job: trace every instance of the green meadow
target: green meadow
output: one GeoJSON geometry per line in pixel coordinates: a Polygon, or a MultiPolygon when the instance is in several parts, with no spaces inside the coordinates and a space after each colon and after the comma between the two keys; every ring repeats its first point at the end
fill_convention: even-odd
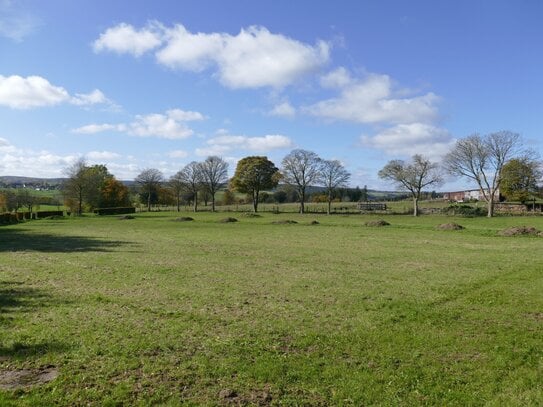
{"type": "Polygon", "coordinates": [[[140,405],[355,405],[467,405],[512,406],[543,405],[543,237],[500,237],[497,232],[509,226],[528,225],[543,230],[543,217],[452,218],[443,216],[384,216],[391,226],[367,227],[364,223],[377,217],[368,215],[307,215],[267,213],[251,218],[239,213],[139,213],[130,221],[115,216],[47,219],[0,227],[0,406],[98,405],[103,406],[140,405]],[[48,372],[55,378],[41,381],[31,376],[17,380],[14,371],[48,372]],[[436,231],[436,225],[454,221],[466,227],[460,231],[436,231]],[[181,216],[192,216],[193,222],[174,221],[181,216]],[[234,216],[239,222],[220,223],[227,216],[234,216]],[[297,224],[273,224],[283,220],[296,220],[297,224]]]}

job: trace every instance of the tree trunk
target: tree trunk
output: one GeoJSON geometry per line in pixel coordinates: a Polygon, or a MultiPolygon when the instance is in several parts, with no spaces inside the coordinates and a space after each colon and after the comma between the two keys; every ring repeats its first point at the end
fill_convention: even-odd
{"type": "Polygon", "coordinates": [[[213,192],[211,195],[212,210],[210,211],[215,212],[215,195],[213,192]]]}
{"type": "Polygon", "coordinates": [[[330,192],[328,195],[328,200],[327,215],[330,215],[331,213],[331,209],[332,195],[330,192]]]}
{"type": "Polygon", "coordinates": [[[418,199],[419,198],[415,197],[413,199],[414,206],[414,210],[413,214],[415,217],[418,216],[419,211],[418,208],[418,199]]]}
{"type": "Polygon", "coordinates": [[[198,207],[198,196],[197,191],[194,195],[193,199],[194,199],[193,206],[193,210],[196,214],[198,207]]]}
{"type": "Polygon", "coordinates": [[[257,213],[258,209],[258,204],[259,196],[258,192],[253,192],[253,207],[254,213],[257,213]]]}
{"type": "Polygon", "coordinates": [[[180,198],[178,194],[177,199],[177,212],[180,212],[180,198]]]}
{"type": "Polygon", "coordinates": [[[487,209],[488,209],[487,213],[487,217],[493,217],[494,211],[494,201],[493,197],[489,197],[488,204],[487,202],[488,206],[487,209]]]}
{"type": "Polygon", "coordinates": [[[304,204],[305,200],[305,191],[302,191],[301,193],[300,210],[300,214],[304,214],[305,212],[305,208],[304,204]]]}
{"type": "Polygon", "coordinates": [[[151,210],[151,190],[148,191],[147,208],[148,212],[152,211],[151,210]]]}

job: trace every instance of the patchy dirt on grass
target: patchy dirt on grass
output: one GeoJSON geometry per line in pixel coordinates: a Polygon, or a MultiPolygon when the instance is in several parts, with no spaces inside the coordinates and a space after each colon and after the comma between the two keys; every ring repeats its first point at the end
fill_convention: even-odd
{"type": "Polygon", "coordinates": [[[221,223],[233,223],[238,222],[238,219],[231,217],[226,217],[228,218],[224,218],[219,221],[221,223]]]}
{"type": "Polygon", "coordinates": [[[219,392],[219,400],[222,405],[238,405],[269,406],[273,399],[270,386],[265,386],[263,389],[253,390],[246,394],[239,394],[236,390],[228,389],[224,389],[219,392]]]}
{"type": "Polygon", "coordinates": [[[280,220],[272,222],[272,224],[296,224],[299,222],[292,220],[280,220]]]}
{"type": "Polygon", "coordinates": [[[498,232],[499,235],[508,237],[515,236],[538,236],[543,237],[543,232],[542,232],[534,227],[526,226],[519,226],[515,227],[511,227],[498,232]]]}
{"type": "Polygon", "coordinates": [[[391,224],[386,221],[381,219],[382,220],[376,220],[365,222],[365,224],[363,225],[370,227],[379,227],[388,226],[391,224]]]}
{"type": "Polygon", "coordinates": [[[314,220],[310,222],[310,225],[316,225],[321,224],[316,220],[314,220]]]}
{"type": "Polygon", "coordinates": [[[53,366],[44,366],[44,367],[33,369],[24,369],[0,370],[0,390],[14,390],[28,388],[48,383],[58,377],[59,373],[58,369],[53,366]]]}
{"type": "Polygon", "coordinates": [[[461,230],[465,229],[465,227],[459,224],[455,223],[444,223],[446,224],[441,224],[436,227],[436,229],[441,230],[461,230]]]}
{"type": "Polygon", "coordinates": [[[184,222],[193,221],[195,220],[191,217],[177,217],[179,218],[175,218],[174,221],[179,222],[184,222]]]}

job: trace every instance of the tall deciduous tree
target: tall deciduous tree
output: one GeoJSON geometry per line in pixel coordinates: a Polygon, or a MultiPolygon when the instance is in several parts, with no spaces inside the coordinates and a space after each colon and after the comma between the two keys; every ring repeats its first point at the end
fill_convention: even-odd
{"type": "Polygon", "coordinates": [[[168,185],[174,197],[176,203],[177,211],[180,212],[181,201],[181,197],[186,188],[184,180],[180,170],[178,172],[170,177],[168,181],[168,185]]]}
{"type": "Polygon", "coordinates": [[[135,179],[135,181],[140,187],[142,192],[146,198],[147,206],[147,210],[150,211],[151,209],[151,199],[153,192],[157,192],[159,186],[160,186],[164,179],[162,172],[157,169],[153,168],[144,169],[135,179]]]}
{"type": "Polygon", "coordinates": [[[65,169],[65,173],[68,179],[63,183],[62,190],[63,188],[64,197],[67,202],[72,202],[75,204],[75,208],[77,215],[81,215],[83,210],[83,203],[88,183],[87,171],[88,167],[85,159],[81,158],[69,167],[65,169]]]}
{"type": "Polygon", "coordinates": [[[316,153],[301,149],[296,149],[283,158],[281,174],[285,183],[293,187],[296,191],[300,204],[300,213],[304,214],[305,210],[306,193],[308,186],[318,183],[320,172],[320,164],[321,160],[316,153]]]}
{"type": "Polygon", "coordinates": [[[481,136],[477,134],[458,140],[453,148],[446,156],[444,160],[444,166],[451,174],[468,178],[476,183],[487,204],[487,216],[492,218],[494,210],[494,203],[498,198],[499,190],[502,181],[501,172],[505,163],[512,158],[521,153],[522,146],[519,134],[507,131],[502,131],[481,136]]]}
{"type": "Polygon", "coordinates": [[[192,195],[193,203],[193,209],[196,213],[198,209],[198,193],[201,188],[202,184],[202,177],[201,166],[199,162],[193,161],[188,164],[180,171],[176,175],[184,185],[186,191],[192,195]]]}
{"type": "Polygon", "coordinates": [[[510,159],[503,167],[501,171],[501,176],[502,182],[500,190],[503,195],[510,201],[519,201],[523,203],[527,201],[531,195],[536,194],[538,189],[538,182],[542,176],[541,163],[532,158],[528,157],[510,159]]]}
{"type": "Polygon", "coordinates": [[[113,177],[106,180],[102,188],[101,193],[101,201],[100,206],[105,208],[110,207],[119,207],[126,206],[130,204],[129,189],[121,182],[117,180],[113,177]]]}
{"type": "Polygon", "coordinates": [[[327,214],[331,214],[331,203],[333,198],[333,194],[336,189],[341,187],[345,187],[350,178],[350,174],[338,160],[322,160],[321,165],[319,179],[321,184],[326,188],[327,198],[327,214]]]}
{"type": "Polygon", "coordinates": [[[234,176],[231,181],[231,186],[239,192],[251,195],[254,213],[258,211],[258,207],[260,192],[267,189],[271,189],[277,186],[280,176],[278,168],[266,156],[249,156],[238,161],[236,170],[234,176]]]}
{"type": "Polygon", "coordinates": [[[215,212],[215,194],[222,185],[227,182],[228,176],[227,172],[228,170],[228,163],[218,156],[209,156],[204,162],[200,163],[201,174],[204,187],[207,189],[210,195],[212,203],[212,211],[215,212]]]}
{"type": "Polygon", "coordinates": [[[393,160],[388,162],[385,166],[378,174],[380,178],[391,181],[401,188],[410,192],[413,199],[414,211],[414,217],[419,215],[418,204],[423,188],[441,183],[442,177],[438,163],[434,163],[420,155],[414,155],[409,163],[401,160],[393,160]]]}

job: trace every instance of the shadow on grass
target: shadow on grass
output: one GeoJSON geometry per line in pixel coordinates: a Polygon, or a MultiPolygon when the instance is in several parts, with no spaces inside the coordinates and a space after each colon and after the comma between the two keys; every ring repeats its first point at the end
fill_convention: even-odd
{"type": "Polygon", "coordinates": [[[45,252],[105,252],[111,249],[129,243],[122,241],[114,241],[82,236],[67,236],[48,234],[29,232],[19,229],[0,229],[0,252],[36,251],[45,252]]]}
{"type": "Polygon", "coordinates": [[[25,359],[39,356],[49,353],[57,353],[65,351],[69,348],[60,342],[54,341],[28,344],[16,341],[9,344],[5,342],[9,336],[10,326],[16,322],[18,315],[34,311],[40,308],[51,306],[60,302],[42,290],[30,287],[26,287],[23,282],[11,281],[0,281],[0,330],[4,333],[2,342],[0,342],[0,361],[11,359],[25,359]]]}

